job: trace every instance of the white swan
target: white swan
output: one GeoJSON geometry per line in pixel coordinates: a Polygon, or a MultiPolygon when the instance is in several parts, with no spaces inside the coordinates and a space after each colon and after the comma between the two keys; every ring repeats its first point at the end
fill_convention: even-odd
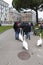
{"type": "Polygon", "coordinates": [[[27,51],[28,49],[28,45],[26,41],[26,35],[24,35],[23,46],[27,51]]]}
{"type": "Polygon", "coordinates": [[[19,40],[23,42],[23,35],[21,33],[22,29],[20,27],[19,39],[19,40]]]}
{"type": "Polygon", "coordinates": [[[41,34],[40,32],[40,38],[37,42],[37,46],[41,46],[42,45],[42,41],[41,34]]]}

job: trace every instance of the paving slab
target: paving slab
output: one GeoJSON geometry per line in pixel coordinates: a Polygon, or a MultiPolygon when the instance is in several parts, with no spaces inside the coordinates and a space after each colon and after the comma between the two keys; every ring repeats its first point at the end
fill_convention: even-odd
{"type": "MultiPolygon", "coordinates": [[[[9,29],[11,30],[8,30],[5,32],[1,34],[0,35],[0,65],[43,65],[43,43],[41,47],[37,47],[37,45],[36,47],[37,41],[39,38],[38,36],[34,36],[32,32],[31,35],[31,40],[26,39],[28,40],[26,40],[28,44],[29,50],[27,52],[24,48],[23,50],[22,42],[18,40],[15,40],[15,33],[13,29],[9,29]],[[20,53],[22,53],[20,52],[25,52],[29,54],[31,56],[29,58],[24,60],[25,59],[21,59],[18,55],[20,53]]],[[[23,57],[27,56],[27,55],[26,53],[23,57]]],[[[25,53],[21,54],[23,55],[25,53]]]]}

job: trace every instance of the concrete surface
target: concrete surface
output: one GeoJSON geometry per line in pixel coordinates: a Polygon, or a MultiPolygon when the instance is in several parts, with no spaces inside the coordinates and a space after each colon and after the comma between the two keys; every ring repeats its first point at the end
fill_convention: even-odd
{"type": "Polygon", "coordinates": [[[18,53],[24,51],[24,49],[22,47],[22,42],[17,40],[15,40],[14,30],[13,29],[9,29],[11,30],[8,30],[5,32],[1,34],[0,35],[0,65],[43,65],[43,43],[41,47],[38,47],[37,48],[36,43],[39,38],[40,37],[34,36],[33,35],[31,32],[31,40],[27,40],[29,48],[29,49],[30,50],[26,51],[30,53],[30,58],[27,60],[22,60],[18,57],[18,53]]]}

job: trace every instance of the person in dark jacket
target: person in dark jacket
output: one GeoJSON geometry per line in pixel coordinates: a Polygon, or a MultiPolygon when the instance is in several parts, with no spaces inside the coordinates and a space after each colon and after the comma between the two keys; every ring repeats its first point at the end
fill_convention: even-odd
{"type": "Polygon", "coordinates": [[[23,22],[22,22],[20,27],[22,28],[23,32],[23,37],[24,35],[26,27],[26,24],[23,22]]]}
{"type": "Polygon", "coordinates": [[[19,37],[19,30],[20,32],[19,27],[19,22],[15,22],[13,27],[15,31],[15,39],[18,39],[19,37]]]}
{"type": "Polygon", "coordinates": [[[26,34],[27,38],[29,38],[30,41],[30,36],[31,28],[31,24],[29,23],[26,27],[26,34]]]}

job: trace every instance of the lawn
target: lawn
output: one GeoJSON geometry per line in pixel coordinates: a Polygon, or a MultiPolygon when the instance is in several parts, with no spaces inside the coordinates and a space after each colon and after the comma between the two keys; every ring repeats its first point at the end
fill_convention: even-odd
{"type": "Polygon", "coordinates": [[[2,33],[7,30],[12,28],[14,26],[0,26],[0,33],[2,33]]]}

